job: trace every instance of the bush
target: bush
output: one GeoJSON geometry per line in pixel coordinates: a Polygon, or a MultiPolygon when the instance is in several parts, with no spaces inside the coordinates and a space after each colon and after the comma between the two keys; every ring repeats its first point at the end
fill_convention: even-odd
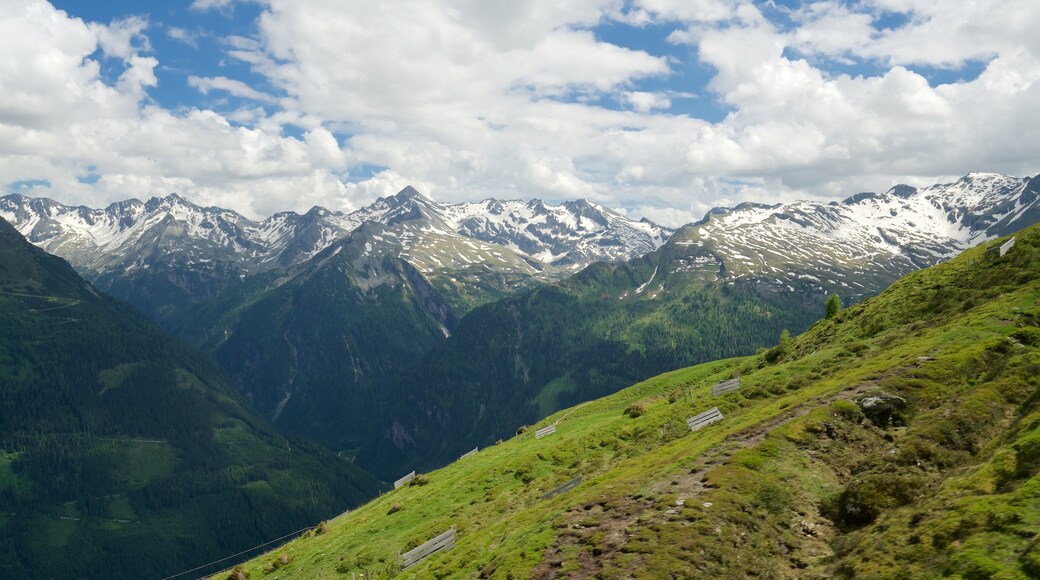
{"type": "Polygon", "coordinates": [[[775,363],[784,357],[789,352],[791,340],[789,331],[785,329],[781,332],[779,344],[765,352],[764,358],[767,363],[771,364],[775,363]]]}
{"type": "Polygon", "coordinates": [[[839,511],[841,519],[848,524],[869,524],[887,510],[911,503],[922,490],[923,478],[918,476],[891,474],[875,474],[858,477],[848,483],[839,500],[839,511]]]}
{"type": "Polygon", "coordinates": [[[832,415],[851,422],[858,423],[864,416],[862,412],[858,406],[850,401],[846,400],[838,400],[831,404],[830,408],[832,415]]]}
{"type": "Polygon", "coordinates": [[[1026,327],[1017,331],[1011,335],[1014,339],[1026,345],[1035,347],[1040,345],[1040,328],[1034,327],[1026,327]]]}
{"type": "Polygon", "coordinates": [[[273,561],[264,567],[264,573],[268,574],[272,573],[285,566],[291,561],[291,557],[284,553],[282,553],[273,561]]]}
{"type": "Polygon", "coordinates": [[[409,486],[424,486],[429,483],[429,479],[428,475],[424,474],[418,474],[409,482],[409,486]]]}
{"type": "Polygon", "coordinates": [[[1040,469],[1040,432],[1034,432],[1014,444],[1016,467],[1016,475],[1021,478],[1030,477],[1040,469]]]}
{"type": "Polygon", "coordinates": [[[623,414],[632,418],[636,418],[641,416],[645,413],[646,409],[645,403],[639,402],[631,404],[623,413],[623,414]]]}
{"type": "Polygon", "coordinates": [[[522,483],[527,484],[531,483],[535,479],[531,472],[531,467],[529,464],[521,467],[514,471],[514,476],[522,482],[522,483]]]}

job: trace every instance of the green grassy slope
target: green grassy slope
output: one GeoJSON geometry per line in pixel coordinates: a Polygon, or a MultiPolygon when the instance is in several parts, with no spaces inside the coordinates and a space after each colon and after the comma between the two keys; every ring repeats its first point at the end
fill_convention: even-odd
{"type": "Polygon", "coordinates": [[[387,479],[403,467],[399,459],[423,467],[439,466],[475,444],[485,445],[511,433],[515,428],[557,410],[610,394],[635,382],[672,369],[711,360],[753,353],[757,347],[775,343],[782,330],[802,331],[821,315],[825,297],[806,289],[798,292],[750,279],[728,280],[710,245],[691,246],[682,231],[657,251],[622,264],[596,263],[561,284],[525,291],[476,309],[462,318],[454,334],[427,354],[418,365],[401,373],[389,391],[399,394],[383,420],[385,427],[358,457],[359,464],[387,479]]]}
{"type": "Polygon", "coordinates": [[[32,246],[0,219],[0,578],[106,578],[161,577],[288,533],[375,495],[380,484],[361,470],[312,445],[285,439],[250,411],[213,362],[161,333],[156,326],[130,307],[97,293],[63,261],[32,246]]]}
{"type": "Polygon", "coordinates": [[[531,430],[436,471],[326,525],[324,533],[301,539],[244,565],[235,576],[254,578],[343,578],[367,570],[372,576],[505,578],[604,577],[905,577],[1023,578],[1040,573],[1040,227],[1020,232],[1016,248],[1003,258],[987,257],[979,247],[942,266],[908,275],[882,294],[818,323],[796,339],[755,356],[718,361],[664,374],[604,398],[555,414],[534,427],[557,422],[557,434],[536,440],[531,430]],[[399,574],[394,565],[396,555],[453,526],[458,544],[399,574]],[[721,408],[725,420],[693,434],[682,419],[714,406],[721,408]],[[712,399],[709,385],[740,373],[741,391],[712,399]],[[585,479],[577,488],[547,500],[541,495],[579,474],[585,479]],[[889,400],[888,408],[868,404],[871,397],[889,400]]]}

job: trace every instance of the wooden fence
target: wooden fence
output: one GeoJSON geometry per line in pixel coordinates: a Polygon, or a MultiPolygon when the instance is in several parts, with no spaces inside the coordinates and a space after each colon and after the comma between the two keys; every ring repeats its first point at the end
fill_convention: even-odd
{"type": "Polygon", "coordinates": [[[686,422],[690,429],[695,432],[708,425],[721,420],[723,416],[717,407],[714,407],[709,410],[692,417],[687,418],[686,422]]]}
{"type": "Polygon", "coordinates": [[[460,460],[470,456],[475,455],[478,451],[478,447],[474,447],[474,449],[464,454],[459,458],[460,460]]]}
{"type": "Polygon", "coordinates": [[[447,531],[436,536],[430,540],[410,551],[399,555],[398,562],[402,570],[406,569],[418,563],[432,554],[438,551],[452,549],[455,545],[455,530],[452,528],[447,531]]]}

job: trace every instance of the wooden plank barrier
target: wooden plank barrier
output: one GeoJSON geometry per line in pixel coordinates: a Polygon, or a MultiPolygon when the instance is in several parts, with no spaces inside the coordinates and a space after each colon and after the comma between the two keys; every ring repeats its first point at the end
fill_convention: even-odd
{"type": "Polygon", "coordinates": [[[728,380],[713,385],[712,390],[712,396],[716,396],[737,390],[741,387],[740,377],[728,380]]]}
{"type": "Polygon", "coordinates": [[[714,407],[709,410],[692,417],[687,418],[686,422],[691,431],[695,432],[708,425],[721,420],[723,416],[717,407],[714,407]]]}
{"type": "Polygon", "coordinates": [[[555,488],[542,496],[542,499],[548,499],[569,491],[577,487],[583,481],[583,476],[579,476],[555,488]]]}
{"type": "Polygon", "coordinates": [[[478,447],[474,447],[474,449],[464,454],[459,458],[460,460],[470,456],[475,455],[478,451],[478,447]]]}
{"type": "Polygon", "coordinates": [[[555,423],[537,430],[535,434],[536,440],[541,438],[556,433],[556,428],[555,423]]]}
{"type": "Polygon", "coordinates": [[[416,477],[416,472],[412,470],[412,472],[395,481],[394,486],[395,489],[399,488],[412,480],[416,477]]]}
{"type": "Polygon", "coordinates": [[[1011,249],[1015,246],[1016,238],[1012,237],[1002,244],[999,248],[999,255],[1002,257],[1011,249]]]}
{"type": "Polygon", "coordinates": [[[413,566],[437,551],[452,549],[455,545],[455,529],[451,528],[412,550],[399,555],[399,564],[402,570],[413,566]]]}

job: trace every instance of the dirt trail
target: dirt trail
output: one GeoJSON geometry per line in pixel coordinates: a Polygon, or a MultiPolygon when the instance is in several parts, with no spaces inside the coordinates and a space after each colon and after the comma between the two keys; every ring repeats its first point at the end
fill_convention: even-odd
{"type": "MultiPolygon", "coordinates": [[[[565,523],[561,530],[558,543],[545,549],[542,563],[533,570],[532,579],[549,580],[560,576],[569,547],[593,544],[593,536],[598,536],[592,553],[581,549],[577,555],[579,568],[566,571],[567,578],[594,578],[603,572],[603,563],[611,560],[620,553],[631,537],[629,530],[652,525],[656,522],[664,522],[681,511],[686,504],[697,500],[708,488],[706,481],[708,473],[725,463],[737,452],[763,442],[769,432],[778,427],[805,416],[813,410],[843,399],[852,399],[878,387],[877,381],[868,381],[831,394],[813,398],[786,410],[769,420],[752,426],[732,434],[717,445],[703,453],[694,467],[688,471],[656,482],[648,496],[613,498],[583,505],[571,509],[562,516],[565,523]],[[653,498],[672,494],[678,498],[674,505],[663,505],[653,498]]],[[[824,520],[816,511],[815,506],[809,506],[800,525],[808,536],[822,535],[823,530],[816,527],[824,520]]],[[[818,551],[830,551],[822,537],[813,548],[818,551]]]]}

